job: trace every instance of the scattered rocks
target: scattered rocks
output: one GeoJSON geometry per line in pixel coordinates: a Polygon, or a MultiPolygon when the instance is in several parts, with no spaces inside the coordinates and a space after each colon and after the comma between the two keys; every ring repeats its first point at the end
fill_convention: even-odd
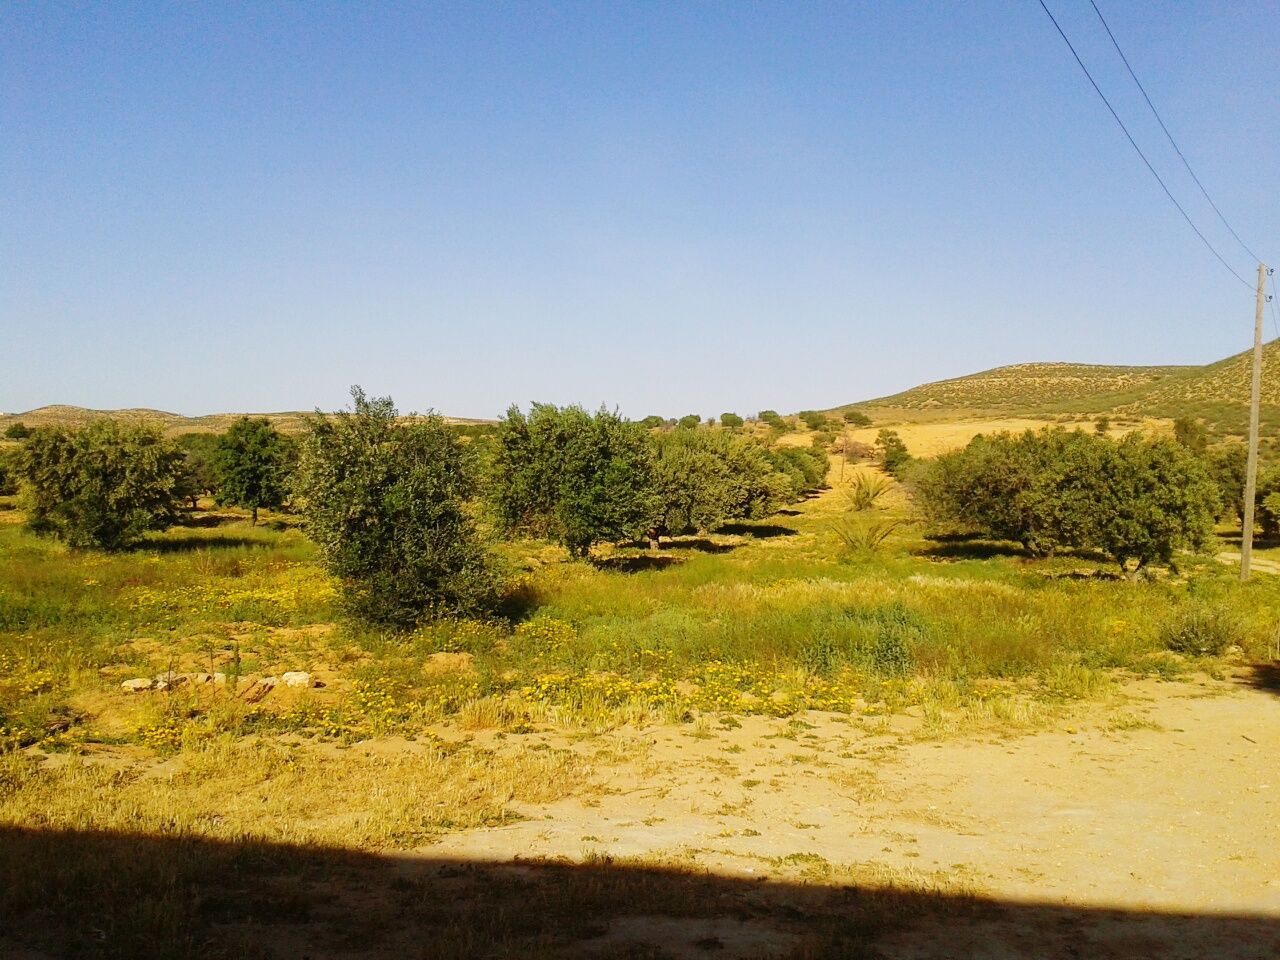
{"type": "Polygon", "coordinates": [[[281,681],[285,686],[302,688],[323,687],[323,683],[313,678],[309,672],[303,671],[289,671],[281,675],[281,681]]]}
{"type": "Polygon", "coordinates": [[[149,678],[135,678],[121,682],[121,688],[127,693],[139,693],[149,691],[152,689],[154,681],[149,678]]]}
{"type": "Polygon", "coordinates": [[[152,689],[163,692],[171,690],[183,685],[189,681],[189,675],[170,672],[153,677],[152,689]]]}
{"type": "Polygon", "coordinates": [[[261,678],[248,688],[245,692],[243,699],[246,703],[257,703],[266,697],[280,681],[276,676],[267,676],[261,678]]]}

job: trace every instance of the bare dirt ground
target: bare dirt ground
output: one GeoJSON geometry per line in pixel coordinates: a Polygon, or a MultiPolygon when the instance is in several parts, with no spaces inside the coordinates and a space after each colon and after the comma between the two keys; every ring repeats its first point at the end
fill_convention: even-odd
{"type": "MultiPolygon", "coordinates": [[[[1133,683],[1109,704],[1089,707],[1050,732],[930,742],[915,737],[910,717],[895,723],[810,714],[803,722],[751,717],[709,729],[667,728],[619,735],[609,749],[623,761],[611,769],[603,789],[522,812],[528,819],[511,825],[452,834],[429,849],[430,856],[486,862],[559,857],[578,862],[620,857],[697,866],[719,876],[820,884],[842,880],[975,895],[1006,904],[1035,905],[1013,918],[953,921],[926,913],[877,940],[874,955],[890,957],[1280,956],[1280,691],[1244,679],[1133,683]],[[1221,925],[1187,927],[1187,916],[1222,917],[1221,925]],[[1233,927],[1227,917],[1267,919],[1264,927],[1233,927]]],[[[699,956],[697,943],[715,943],[716,957],[757,957],[790,951],[790,933],[767,925],[636,917],[613,923],[591,950],[651,949],[658,956],[699,956]]]]}

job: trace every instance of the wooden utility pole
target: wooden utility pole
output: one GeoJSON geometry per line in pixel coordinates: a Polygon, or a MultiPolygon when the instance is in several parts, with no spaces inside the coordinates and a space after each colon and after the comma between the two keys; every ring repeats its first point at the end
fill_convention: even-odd
{"type": "Polygon", "coordinates": [[[1243,510],[1240,579],[1242,583],[1249,578],[1250,572],[1255,507],[1257,463],[1259,436],[1259,416],[1263,351],[1262,337],[1266,276],[1266,266],[1259,262],[1257,284],[1248,445],[1243,510]]]}

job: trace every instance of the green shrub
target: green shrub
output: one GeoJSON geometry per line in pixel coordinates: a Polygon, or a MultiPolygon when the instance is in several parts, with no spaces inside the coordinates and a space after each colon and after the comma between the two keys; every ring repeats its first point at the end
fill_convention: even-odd
{"type": "Polygon", "coordinates": [[[493,570],[464,504],[475,487],[468,447],[434,414],[402,424],[390,398],[368,399],[359,388],[353,388],[354,411],[314,418],[304,442],[296,485],[309,536],[318,544],[327,569],[344,584],[343,603],[360,620],[403,629],[442,616],[475,614],[491,605],[496,594],[493,570]]]}
{"type": "Polygon", "coordinates": [[[690,414],[682,417],[677,421],[677,427],[684,429],[697,429],[702,423],[702,419],[700,415],[694,414],[690,414]]]}
{"type": "Polygon", "coordinates": [[[1195,604],[1176,611],[1161,627],[1160,640],[1165,648],[1178,653],[1193,656],[1221,656],[1230,646],[1243,644],[1244,632],[1241,621],[1225,606],[1195,604]]]}
{"type": "Polygon", "coordinates": [[[798,416],[803,423],[811,430],[818,431],[826,429],[829,424],[829,418],[824,414],[817,411],[802,411],[798,416]]]}
{"type": "Polygon", "coordinates": [[[729,520],[760,519],[774,512],[787,502],[791,493],[790,480],[775,469],[762,445],[738,435],[721,431],[695,431],[677,430],[655,437],[653,466],[654,510],[647,532],[655,546],[660,537],[713,529],[729,520]]]}
{"type": "Polygon", "coordinates": [[[745,422],[743,418],[735,413],[727,412],[720,415],[720,423],[723,427],[733,429],[742,427],[745,422]]]}
{"type": "Polygon", "coordinates": [[[845,499],[850,509],[856,512],[866,511],[874,507],[893,486],[892,480],[866,471],[861,471],[854,475],[848,489],[845,493],[845,499]]]}
{"type": "Polygon", "coordinates": [[[897,477],[910,463],[912,459],[904,442],[896,431],[888,429],[882,429],[878,432],[875,445],[879,452],[882,467],[888,473],[897,477]]]}
{"type": "Polygon", "coordinates": [[[846,424],[857,427],[866,427],[872,424],[871,418],[864,413],[860,411],[852,409],[844,410],[843,419],[846,424]]]}
{"type": "Polygon", "coordinates": [[[20,421],[9,424],[4,431],[4,437],[8,439],[19,440],[26,439],[32,433],[32,429],[20,421]]]}

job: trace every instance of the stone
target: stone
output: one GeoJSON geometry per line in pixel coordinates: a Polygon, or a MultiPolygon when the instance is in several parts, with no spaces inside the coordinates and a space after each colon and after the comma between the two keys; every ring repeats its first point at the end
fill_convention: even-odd
{"type": "Polygon", "coordinates": [[[254,684],[247,689],[243,698],[246,703],[257,703],[267,696],[279,682],[278,678],[274,676],[267,676],[261,678],[254,684]]]}
{"type": "Polygon", "coordinates": [[[154,681],[148,678],[135,678],[121,682],[121,688],[128,693],[139,693],[149,691],[153,688],[154,681]]]}
{"type": "Polygon", "coordinates": [[[310,673],[305,671],[287,671],[281,675],[281,681],[285,686],[292,687],[310,687],[314,685],[312,677],[310,673]]]}

